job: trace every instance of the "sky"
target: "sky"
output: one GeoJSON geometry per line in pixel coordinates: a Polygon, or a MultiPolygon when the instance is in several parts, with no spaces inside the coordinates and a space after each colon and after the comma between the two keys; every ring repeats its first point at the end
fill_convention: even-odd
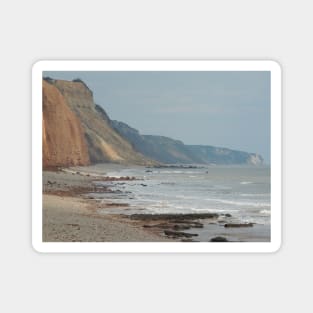
{"type": "Polygon", "coordinates": [[[249,71],[221,72],[208,71],[202,72],[105,72],[101,71],[87,72],[55,72],[44,72],[42,76],[48,76],[55,79],[71,80],[77,78],[82,79],[93,92],[95,102],[103,107],[111,118],[124,122],[140,131],[141,134],[149,134],[166,136],[183,141],[186,144],[197,144],[217,146],[261,154],[266,163],[270,164],[270,72],[264,71],[253,72],[249,71]]]}

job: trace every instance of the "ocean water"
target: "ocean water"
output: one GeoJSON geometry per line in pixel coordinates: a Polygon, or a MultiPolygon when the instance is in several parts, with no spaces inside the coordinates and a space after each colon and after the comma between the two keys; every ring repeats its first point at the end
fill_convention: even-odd
{"type": "Polygon", "coordinates": [[[215,212],[221,214],[230,213],[234,222],[251,222],[263,225],[270,225],[271,208],[270,195],[270,167],[228,166],[208,166],[196,168],[156,168],[148,169],[144,167],[121,168],[105,168],[104,172],[110,176],[134,176],[140,180],[120,182],[97,182],[111,188],[114,192],[102,196],[107,200],[111,200],[115,202],[128,203],[130,207],[126,214],[137,213],[175,213],[215,212]]]}

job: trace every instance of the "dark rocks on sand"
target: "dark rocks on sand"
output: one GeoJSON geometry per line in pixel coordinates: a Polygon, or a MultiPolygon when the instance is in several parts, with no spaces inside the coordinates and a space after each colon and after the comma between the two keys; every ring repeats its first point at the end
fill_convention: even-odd
{"type": "Polygon", "coordinates": [[[175,238],[179,238],[183,237],[186,238],[190,238],[196,236],[198,236],[198,234],[187,233],[183,232],[167,230],[164,230],[164,234],[171,237],[175,238]]]}
{"type": "Polygon", "coordinates": [[[176,230],[186,230],[191,228],[191,225],[189,224],[175,224],[174,226],[173,224],[173,229],[176,230]]]}
{"type": "Polygon", "coordinates": [[[199,222],[195,221],[190,220],[192,221],[181,219],[181,220],[179,219],[177,220],[171,220],[171,222],[176,223],[188,223],[188,225],[190,225],[195,228],[203,228],[203,224],[199,222]]]}
{"type": "Polygon", "coordinates": [[[217,218],[219,214],[211,213],[189,213],[187,214],[141,214],[125,215],[125,217],[130,218],[136,220],[144,221],[148,224],[143,225],[144,228],[155,228],[163,231],[165,235],[174,239],[191,238],[199,235],[198,234],[182,232],[181,230],[187,230],[193,228],[203,228],[203,224],[197,221],[199,219],[217,218]]]}
{"type": "Polygon", "coordinates": [[[164,229],[168,229],[172,227],[172,225],[167,223],[160,223],[158,224],[151,224],[153,225],[149,224],[151,225],[147,224],[143,225],[143,227],[148,228],[157,228],[164,229]]]}
{"type": "Polygon", "coordinates": [[[112,207],[126,207],[130,205],[127,203],[108,203],[105,205],[112,207]]]}
{"type": "Polygon", "coordinates": [[[232,217],[232,215],[228,213],[224,214],[221,214],[221,216],[226,217],[232,217]]]}
{"type": "Polygon", "coordinates": [[[204,219],[215,218],[219,217],[217,213],[189,213],[185,214],[133,214],[129,217],[132,219],[139,220],[171,220],[169,221],[175,220],[175,222],[185,220],[204,219]]]}
{"type": "Polygon", "coordinates": [[[225,237],[219,236],[215,237],[210,239],[212,240],[209,241],[214,242],[228,242],[228,241],[225,237]]]}
{"type": "Polygon", "coordinates": [[[227,223],[229,224],[225,224],[224,227],[229,228],[247,227],[253,227],[253,223],[227,223]]]}

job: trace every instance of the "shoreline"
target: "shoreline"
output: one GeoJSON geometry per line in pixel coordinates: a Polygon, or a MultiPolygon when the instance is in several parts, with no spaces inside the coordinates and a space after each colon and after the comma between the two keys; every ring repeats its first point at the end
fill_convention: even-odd
{"type": "MultiPolygon", "coordinates": [[[[141,242],[145,241],[154,242],[170,241],[195,242],[233,241],[266,242],[270,241],[270,226],[266,225],[247,223],[238,224],[233,221],[230,214],[205,213],[181,214],[163,214],[135,213],[129,214],[129,203],[120,203],[104,197],[100,200],[93,195],[115,192],[108,187],[96,183],[101,181],[118,182],[125,182],[138,179],[130,176],[118,177],[108,177],[102,164],[85,167],[75,167],[58,171],[43,171],[43,241],[47,242],[62,241],[109,242],[141,242]]],[[[119,165],[108,164],[107,170],[119,169],[119,165]]]]}
{"type": "MultiPolygon", "coordinates": [[[[136,227],[122,218],[113,215],[101,214],[97,210],[106,208],[106,204],[89,198],[85,195],[92,192],[105,192],[107,188],[96,186],[92,183],[98,180],[108,179],[108,177],[103,175],[83,174],[78,171],[62,170],[60,171],[43,171],[43,218],[42,233],[44,242],[127,242],[150,241],[157,242],[168,241],[167,238],[161,236],[154,232],[136,227]]],[[[108,203],[107,207],[111,207],[112,203],[108,203]]],[[[119,180],[112,177],[112,181],[119,180]]]]}

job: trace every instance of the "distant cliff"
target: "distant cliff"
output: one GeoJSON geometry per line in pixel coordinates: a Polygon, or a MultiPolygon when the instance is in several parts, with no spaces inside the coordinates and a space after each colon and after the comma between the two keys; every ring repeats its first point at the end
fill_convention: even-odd
{"type": "MultiPolygon", "coordinates": [[[[44,91],[47,85],[51,89],[56,90],[58,94],[58,98],[51,99],[50,104],[58,115],[62,116],[62,112],[60,109],[60,102],[62,103],[62,107],[66,107],[71,116],[75,116],[75,120],[80,128],[79,138],[86,148],[87,157],[82,158],[79,164],[84,165],[89,163],[114,162],[114,163],[148,165],[156,164],[156,162],[149,159],[133,149],[132,145],[118,133],[113,129],[105,112],[95,105],[92,92],[81,80],[71,81],[46,79],[43,83],[44,91]]],[[[46,113],[47,109],[45,105],[43,107],[43,125],[46,130],[53,135],[57,133],[61,136],[69,137],[73,122],[69,124],[67,129],[60,130],[60,123],[55,120],[47,125],[46,118],[46,113]]],[[[66,146],[62,144],[59,145],[59,150],[56,154],[63,162],[55,162],[55,165],[76,165],[77,162],[65,162],[61,156],[75,149],[75,141],[68,141],[66,146]]],[[[45,165],[48,151],[55,148],[52,143],[43,145],[43,159],[45,165]]],[[[69,119],[64,118],[63,122],[70,121],[69,119]]],[[[54,165],[54,158],[49,163],[54,165]]]]}
{"type": "Polygon", "coordinates": [[[43,80],[43,120],[42,124],[43,136],[43,168],[62,166],[85,165],[90,164],[87,144],[84,135],[83,128],[80,121],[68,106],[65,99],[56,87],[43,80]]]}
{"type": "Polygon", "coordinates": [[[160,162],[170,164],[181,163],[190,164],[194,163],[199,164],[240,164],[259,165],[263,164],[263,158],[259,155],[254,153],[250,153],[218,147],[201,145],[185,145],[183,142],[166,137],[150,135],[142,135],[135,129],[122,122],[116,121],[111,121],[112,127],[133,145],[134,149],[151,158],[160,162]]]}

